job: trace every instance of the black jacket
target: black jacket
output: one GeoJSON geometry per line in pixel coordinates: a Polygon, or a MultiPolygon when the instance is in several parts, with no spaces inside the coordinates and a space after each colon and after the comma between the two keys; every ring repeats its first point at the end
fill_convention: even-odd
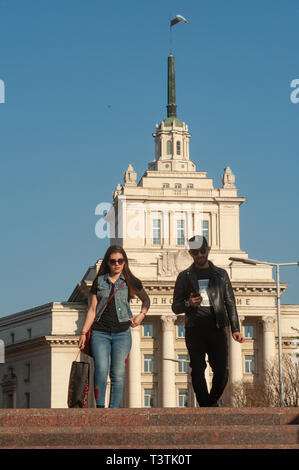
{"type": "MultiPolygon", "coordinates": [[[[212,272],[212,277],[209,282],[208,289],[208,295],[216,316],[216,324],[217,328],[221,328],[230,325],[232,333],[240,331],[240,327],[239,322],[234,294],[228,274],[224,269],[217,267],[210,261],[208,262],[212,272]]],[[[175,314],[186,313],[186,327],[194,326],[194,317],[196,312],[196,308],[190,307],[186,307],[184,301],[189,300],[191,292],[198,293],[198,282],[193,262],[189,268],[179,273],[175,285],[173,298],[172,309],[175,314]]]]}

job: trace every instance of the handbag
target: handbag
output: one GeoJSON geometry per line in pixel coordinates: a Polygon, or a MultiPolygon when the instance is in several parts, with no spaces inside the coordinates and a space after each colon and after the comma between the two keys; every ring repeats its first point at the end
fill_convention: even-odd
{"type": "MultiPolygon", "coordinates": [[[[85,345],[83,351],[84,353],[90,356],[92,355],[91,352],[90,342],[91,334],[91,330],[90,328],[86,334],[86,336],[85,345]]],[[[116,290],[113,293],[104,304],[99,311],[98,314],[99,315],[104,308],[113,297],[117,291],[125,281],[126,280],[123,280],[116,290]]]]}
{"type": "Polygon", "coordinates": [[[68,393],[68,398],[67,402],[69,408],[85,408],[87,403],[89,388],[89,372],[90,364],[87,362],[77,362],[75,359],[72,363],[70,374],[68,393]]]}

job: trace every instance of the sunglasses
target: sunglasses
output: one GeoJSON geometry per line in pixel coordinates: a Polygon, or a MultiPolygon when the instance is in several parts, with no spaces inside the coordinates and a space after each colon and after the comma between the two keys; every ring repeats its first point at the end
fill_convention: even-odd
{"type": "Polygon", "coordinates": [[[122,258],[118,258],[120,259],[109,259],[109,264],[114,265],[118,264],[121,265],[124,263],[124,259],[122,258]]]}
{"type": "Polygon", "coordinates": [[[195,256],[199,254],[199,253],[204,254],[205,254],[205,253],[207,249],[207,247],[202,247],[198,249],[191,249],[190,252],[192,256],[195,256]]]}

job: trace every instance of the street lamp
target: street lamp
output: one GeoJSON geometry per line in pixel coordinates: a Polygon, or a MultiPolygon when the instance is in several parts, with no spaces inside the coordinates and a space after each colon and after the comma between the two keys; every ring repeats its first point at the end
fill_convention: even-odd
{"type": "Polygon", "coordinates": [[[230,257],[228,260],[241,262],[247,264],[255,265],[260,264],[274,266],[276,267],[276,279],[277,293],[276,297],[277,301],[277,317],[278,329],[279,363],[279,369],[280,391],[280,406],[284,408],[284,390],[283,385],[282,362],[282,345],[281,330],[280,307],[280,266],[288,266],[295,265],[299,266],[299,261],[290,263],[274,263],[270,262],[251,259],[234,257],[230,257]]]}

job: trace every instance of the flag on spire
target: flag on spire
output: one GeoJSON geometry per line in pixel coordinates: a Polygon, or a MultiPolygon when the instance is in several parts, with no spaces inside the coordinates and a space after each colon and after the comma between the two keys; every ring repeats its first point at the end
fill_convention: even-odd
{"type": "Polygon", "coordinates": [[[181,15],[177,15],[171,19],[170,22],[170,26],[173,26],[178,23],[181,22],[190,23],[181,15]]]}

